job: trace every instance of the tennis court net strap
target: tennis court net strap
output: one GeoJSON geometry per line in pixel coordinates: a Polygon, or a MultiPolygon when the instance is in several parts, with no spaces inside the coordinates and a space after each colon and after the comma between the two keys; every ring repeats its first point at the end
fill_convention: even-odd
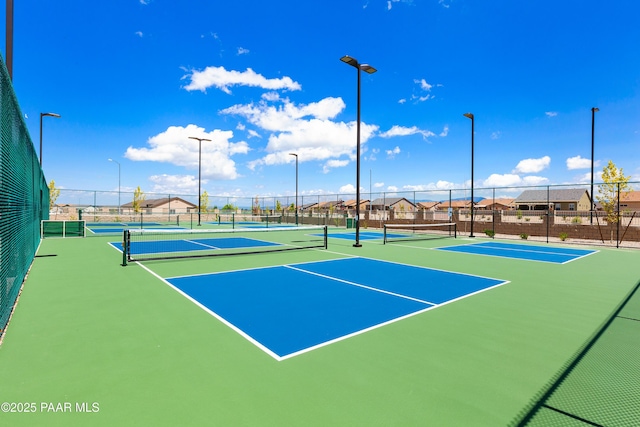
{"type": "Polygon", "coordinates": [[[457,227],[456,223],[450,222],[445,223],[415,224],[384,224],[384,238],[383,240],[384,244],[396,241],[419,240],[424,240],[440,238],[457,237],[457,227]]]}
{"type": "Polygon", "coordinates": [[[327,226],[306,226],[301,227],[242,229],[169,230],[155,229],[132,229],[124,231],[122,244],[123,254],[123,265],[133,261],[204,257],[215,256],[248,254],[305,249],[327,249],[327,226]]]}

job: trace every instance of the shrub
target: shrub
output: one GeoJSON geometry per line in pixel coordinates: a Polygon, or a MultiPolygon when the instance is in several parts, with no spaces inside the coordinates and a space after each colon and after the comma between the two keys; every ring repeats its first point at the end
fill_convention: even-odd
{"type": "Polygon", "coordinates": [[[577,216],[573,218],[571,222],[575,224],[581,224],[582,222],[582,218],[577,216]]]}
{"type": "Polygon", "coordinates": [[[564,232],[563,232],[559,234],[559,237],[561,241],[565,241],[568,237],[568,233],[564,232]]]}
{"type": "Polygon", "coordinates": [[[516,218],[518,219],[522,219],[523,215],[521,210],[517,210],[516,213],[516,218]]]}
{"type": "Polygon", "coordinates": [[[485,229],[484,232],[486,235],[493,238],[495,236],[495,232],[494,231],[489,229],[485,229]]]}
{"type": "Polygon", "coordinates": [[[528,239],[529,235],[528,237],[528,234],[524,233],[521,233],[520,236],[520,238],[524,240],[528,239]]]}

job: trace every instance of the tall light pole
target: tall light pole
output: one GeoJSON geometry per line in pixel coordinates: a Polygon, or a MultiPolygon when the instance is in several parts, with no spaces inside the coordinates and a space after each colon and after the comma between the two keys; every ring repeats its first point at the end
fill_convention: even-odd
{"type": "Polygon", "coordinates": [[[110,158],[109,157],[108,161],[116,163],[118,166],[118,214],[122,213],[121,212],[121,166],[119,162],[110,158]]]}
{"type": "Polygon", "coordinates": [[[295,156],[296,168],[296,177],[295,206],[295,219],[296,227],[298,224],[298,154],[294,153],[289,153],[290,155],[295,156]]]}
{"type": "Polygon", "coordinates": [[[471,218],[470,237],[475,237],[473,233],[474,219],[474,115],[471,113],[466,113],[462,115],[472,120],[471,121],[471,203],[470,207],[471,211],[471,218]]]}
{"type": "Polygon", "coordinates": [[[590,197],[591,201],[590,216],[590,223],[593,224],[593,212],[595,208],[594,189],[594,147],[595,113],[599,111],[599,108],[595,107],[591,108],[592,113],[591,134],[591,178],[590,197]]]}
{"type": "Polygon", "coordinates": [[[45,116],[58,118],[62,117],[58,114],[49,112],[50,113],[40,113],[40,145],[39,149],[40,159],[40,166],[42,169],[42,138],[43,118],[45,116]]]}
{"type": "Polygon", "coordinates": [[[198,140],[199,144],[199,162],[198,185],[198,226],[201,226],[201,145],[202,141],[211,141],[210,139],[194,137],[189,137],[189,139],[191,139],[198,140]]]}
{"type": "Polygon", "coordinates": [[[360,123],[361,121],[360,116],[361,104],[360,100],[361,96],[361,71],[365,71],[369,74],[374,74],[377,70],[373,67],[367,64],[360,64],[355,58],[346,55],[340,58],[340,60],[357,69],[357,131],[356,166],[356,215],[355,219],[356,225],[356,241],[353,247],[361,247],[359,239],[360,199],[360,123]]]}

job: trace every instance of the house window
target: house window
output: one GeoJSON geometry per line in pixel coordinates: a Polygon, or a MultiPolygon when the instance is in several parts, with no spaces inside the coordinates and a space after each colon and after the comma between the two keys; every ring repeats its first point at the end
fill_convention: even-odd
{"type": "Polygon", "coordinates": [[[556,203],[555,206],[555,210],[562,210],[562,205],[560,203],[556,203]]]}
{"type": "Polygon", "coordinates": [[[569,203],[569,211],[575,211],[575,203],[569,203]]]}

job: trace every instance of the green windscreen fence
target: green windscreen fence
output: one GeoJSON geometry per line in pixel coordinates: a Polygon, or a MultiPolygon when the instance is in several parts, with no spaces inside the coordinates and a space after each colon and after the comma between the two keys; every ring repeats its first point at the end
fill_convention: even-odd
{"type": "Polygon", "coordinates": [[[4,62],[0,59],[0,223],[0,336],[3,334],[25,277],[33,260],[40,241],[40,224],[42,219],[48,219],[49,205],[49,190],[39,164],[39,160],[26,126],[4,62]]]}

